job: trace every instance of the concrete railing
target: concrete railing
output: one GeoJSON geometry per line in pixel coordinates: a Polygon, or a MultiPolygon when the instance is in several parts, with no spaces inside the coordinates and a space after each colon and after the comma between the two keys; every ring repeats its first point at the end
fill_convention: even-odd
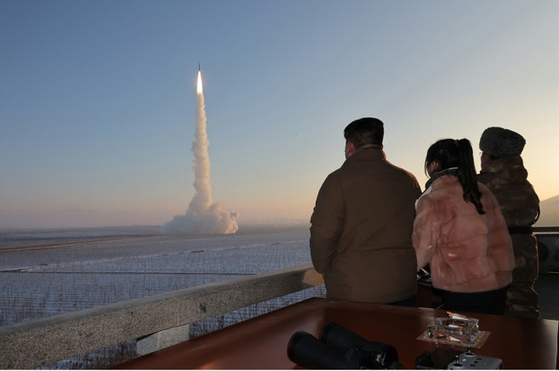
{"type": "Polygon", "coordinates": [[[534,232],[538,240],[539,256],[539,268],[540,274],[544,274],[552,272],[559,272],[559,227],[535,227],[534,232]]]}
{"type": "Polygon", "coordinates": [[[190,288],[167,293],[55,316],[33,321],[0,327],[0,369],[26,369],[35,368],[126,341],[138,339],[144,354],[188,339],[188,324],[286,295],[312,287],[323,284],[323,278],[309,264],[288,269],[275,271],[263,274],[190,288]]]}
{"type": "MultiPolygon", "coordinates": [[[[0,327],[0,369],[26,369],[35,368],[126,341],[138,339],[137,350],[141,355],[188,339],[188,324],[195,322],[323,284],[323,278],[309,265],[297,267],[234,280],[200,286],[65,314],[49,317],[43,319],[0,327]]],[[[545,248],[547,256],[544,261],[540,261],[540,267],[552,270],[556,269],[559,255],[559,227],[535,229],[541,249],[545,248]]]]}

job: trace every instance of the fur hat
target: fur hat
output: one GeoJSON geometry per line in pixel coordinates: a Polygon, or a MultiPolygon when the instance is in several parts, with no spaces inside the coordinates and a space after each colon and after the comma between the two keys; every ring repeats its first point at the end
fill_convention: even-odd
{"type": "Polygon", "coordinates": [[[490,127],[485,130],[480,138],[479,149],[493,157],[502,157],[514,155],[520,155],[522,152],[526,142],[524,138],[519,134],[513,131],[499,127],[490,127]]]}

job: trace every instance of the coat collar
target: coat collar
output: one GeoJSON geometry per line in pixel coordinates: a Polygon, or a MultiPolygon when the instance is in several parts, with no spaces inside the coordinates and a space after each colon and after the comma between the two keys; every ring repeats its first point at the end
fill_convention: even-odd
{"type": "Polygon", "coordinates": [[[375,160],[386,160],[385,154],[382,148],[378,147],[368,147],[366,148],[362,148],[360,149],[347,159],[345,161],[342,166],[353,163],[362,161],[375,160]]]}
{"type": "Polygon", "coordinates": [[[505,157],[494,159],[488,163],[481,169],[480,174],[489,174],[500,179],[504,182],[511,183],[517,183],[526,182],[528,175],[528,173],[524,166],[522,158],[519,156],[509,156],[505,157]]]}
{"type": "Polygon", "coordinates": [[[453,167],[443,170],[442,170],[434,174],[427,182],[425,186],[426,189],[428,189],[434,181],[441,177],[446,175],[458,177],[458,167],[453,167]]]}

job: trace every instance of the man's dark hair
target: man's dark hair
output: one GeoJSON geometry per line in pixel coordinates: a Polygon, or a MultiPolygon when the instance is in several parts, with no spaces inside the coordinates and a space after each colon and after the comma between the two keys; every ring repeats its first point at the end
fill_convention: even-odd
{"type": "Polygon", "coordinates": [[[344,130],[344,135],[345,139],[353,144],[357,148],[370,144],[382,145],[384,133],[383,121],[370,117],[365,117],[351,122],[344,130]]]}

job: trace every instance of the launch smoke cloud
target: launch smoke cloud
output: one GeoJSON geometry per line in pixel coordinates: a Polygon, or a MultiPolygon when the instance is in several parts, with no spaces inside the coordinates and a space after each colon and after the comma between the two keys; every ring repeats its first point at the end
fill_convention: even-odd
{"type": "Polygon", "coordinates": [[[207,132],[207,128],[205,106],[202,83],[201,72],[199,67],[197,83],[197,112],[195,132],[195,136],[192,147],[192,151],[194,155],[194,183],[195,193],[190,203],[185,215],[180,215],[176,216],[170,221],[163,225],[163,232],[167,234],[230,234],[234,233],[239,229],[236,220],[238,217],[238,213],[223,210],[220,202],[213,202],[212,197],[212,189],[210,175],[210,160],[208,151],[209,143],[207,132]]]}

